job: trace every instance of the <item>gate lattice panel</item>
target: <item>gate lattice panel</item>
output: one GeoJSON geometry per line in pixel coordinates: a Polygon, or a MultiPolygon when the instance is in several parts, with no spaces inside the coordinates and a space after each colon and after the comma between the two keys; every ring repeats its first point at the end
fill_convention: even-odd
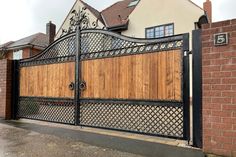
{"type": "Polygon", "coordinates": [[[81,116],[80,121],[81,125],[95,126],[98,127],[114,129],[115,128],[121,130],[137,132],[142,133],[146,133],[154,135],[168,136],[173,137],[183,137],[183,109],[182,105],[177,103],[174,106],[172,102],[163,104],[154,102],[147,105],[147,102],[135,103],[136,102],[131,103],[119,101],[115,102],[103,101],[99,102],[99,101],[90,102],[81,100],[80,108],[81,116]]]}
{"type": "Polygon", "coordinates": [[[74,100],[72,99],[55,99],[35,98],[27,98],[21,97],[20,100],[18,112],[18,117],[33,119],[41,120],[45,120],[49,121],[62,123],[75,124],[75,109],[74,100]]]}

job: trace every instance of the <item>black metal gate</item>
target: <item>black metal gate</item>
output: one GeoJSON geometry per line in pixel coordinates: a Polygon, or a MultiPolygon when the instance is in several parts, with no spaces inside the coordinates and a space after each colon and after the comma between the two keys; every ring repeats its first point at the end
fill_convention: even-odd
{"type": "MultiPolygon", "coordinates": [[[[71,19],[71,26],[68,30],[64,32],[63,36],[52,44],[40,54],[30,59],[21,60],[19,64],[19,69],[20,73],[19,80],[19,89],[17,109],[17,117],[42,120],[63,123],[102,128],[119,130],[161,136],[189,140],[189,132],[190,128],[189,121],[190,117],[189,112],[189,60],[188,56],[189,46],[189,38],[188,34],[174,36],[157,39],[139,39],[126,37],[106,30],[88,29],[89,25],[83,20],[87,20],[83,16],[79,19],[75,13],[75,17],[71,19]],[[90,97],[83,96],[83,91],[91,87],[83,78],[82,64],[87,61],[102,60],[108,59],[150,54],[169,53],[169,51],[180,54],[179,64],[181,67],[180,73],[181,85],[180,99],[175,99],[174,97],[159,99],[107,98],[98,96],[90,97]],[[24,82],[22,76],[28,76],[33,75],[35,69],[39,69],[36,73],[37,80],[43,81],[48,86],[47,81],[57,76],[64,76],[69,69],[67,64],[73,64],[74,72],[74,80],[68,80],[65,84],[59,81],[57,89],[62,90],[68,87],[74,94],[70,95],[69,91],[69,97],[60,93],[55,94],[56,90],[49,92],[39,94],[32,89],[32,85],[34,80],[30,82],[24,82]],[[47,71],[47,77],[51,77],[45,82],[40,75],[43,70],[47,71]],[[51,76],[50,68],[56,68],[58,72],[51,76]],[[60,68],[64,68],[65,74],[60,74],[60,68]],[[26,84],[28,89],[24,91],[26,84]],[[22,91],[26,93],[22,95],[22,91]]],[[[37,90],[46,90],[40,87],[36,84],[37,90]]],[[[55,86],[51,85],[48,89],[55,86]]]]}

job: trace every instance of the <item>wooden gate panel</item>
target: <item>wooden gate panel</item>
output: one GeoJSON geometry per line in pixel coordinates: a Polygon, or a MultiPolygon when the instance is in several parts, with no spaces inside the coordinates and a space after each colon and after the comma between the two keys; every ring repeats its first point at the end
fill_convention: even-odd
{"type": "Polygon", "coordinates": [[[68,63],[52,64],[46,65],[42,65],[27,67],[22,67],[20,70],[20,96],[29,97],[50,97],[59,98],[57,97],[66,98],[73,98],[74,96],[74,91],[69,89],[70,82],[74,82],[75,76],[75,64],[74,62],[70,62],[68,63]]]}
{"type": "Polygon", "coordinates": [[[82,73],[82,80],[86,82],[87,86],[86,90],[81,93],[81,98],[91,98],[114,99],[132,99],[155,100],[173,100],[180,101],[182,100],[181,95],[181,67],[182,69],[181,60],[181,50],[173,50],[171,51],[165,51],[156,53],[152,53],[128,56],[94,60],[82,61],[81,67],[82,73]]]}

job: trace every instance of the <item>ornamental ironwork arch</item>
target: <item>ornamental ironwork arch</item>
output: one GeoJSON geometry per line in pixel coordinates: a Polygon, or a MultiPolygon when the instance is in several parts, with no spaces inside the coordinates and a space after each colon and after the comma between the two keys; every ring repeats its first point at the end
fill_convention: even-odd
{"type": "MultiPolygon", "coordinates": [[[[70,19],[69,25],[68,29],[62,29],[62,32],[61,37],[65,35],[76,31],[76,30],[78,26],[80,30],[87,29],[97,29],[99,27],[98,20],[97,18],[96,20],[91,22],[90,18],[89,17],[89,13],[87,12],[87,8],[85,7],[83,7],[81,8],[77,11],[76,10],[72,10],[71,15],[72,13],[72,17],[70,19]]],[[[105,27],[101,28],[104,29],[104,28],[105,27]]]]}

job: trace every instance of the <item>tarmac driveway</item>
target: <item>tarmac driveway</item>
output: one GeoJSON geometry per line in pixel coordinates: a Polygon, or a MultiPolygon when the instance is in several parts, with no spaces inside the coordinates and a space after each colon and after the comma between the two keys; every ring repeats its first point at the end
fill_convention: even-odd
{"type": "Polygon", "coordinates": [[[15,127],[4,123],[0,123],[0,157],[141,157],[143,156],[128,153],[114,150],[100,147],[94,146],[79,142],[74,139],[64,137],[59,137],[55,135],[49,134],[45,134],[38,132],[32,131],[27,129],[15,127]]]}

